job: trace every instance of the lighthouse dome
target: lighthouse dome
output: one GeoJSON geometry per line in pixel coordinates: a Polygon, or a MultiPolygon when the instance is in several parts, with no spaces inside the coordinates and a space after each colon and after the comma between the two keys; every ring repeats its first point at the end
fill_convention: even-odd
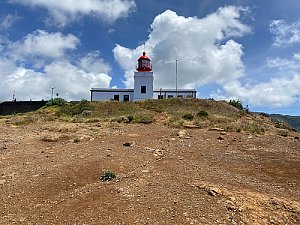
{"type": "Polygon", "coordinates": [[[143,52],[143,55],[139,57],[141,58],[138,59],[137,71],[142,72],[148,71],[152,71],[152,67],[150,58],[147,55],[146,57],[146,52],[143,52]]]}

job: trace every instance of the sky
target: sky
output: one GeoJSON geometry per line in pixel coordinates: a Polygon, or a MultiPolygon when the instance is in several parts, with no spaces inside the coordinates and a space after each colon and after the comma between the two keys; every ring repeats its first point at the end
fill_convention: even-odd
{"type": "Polygon", "coordinates": [[[47,100],[51,98],[53,88],[54,94],[67,100],[90,99],[90,88],[132,88],[136,61],[145,49],[153,64],[155,88],[175,88],[176,74],[176,60],[178,60],[178,88],[196,88],[198,98],[229,99],[241,100],[252,111],[259,111],[292,115],[300,115],[300,0],[294,0],[229,0],[225,1],[213,0],[150,0],[0,0],[0,101],[21,100],[47,100]]]}

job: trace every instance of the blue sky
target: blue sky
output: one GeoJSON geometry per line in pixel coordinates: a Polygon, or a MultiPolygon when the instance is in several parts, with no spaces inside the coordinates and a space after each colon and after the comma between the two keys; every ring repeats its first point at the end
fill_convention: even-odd
{"type": "Polygon", "coordinates": [[[300,13],[300,0],[270,0],[266,1],[256,0],[230,0],[226,1],[208,0],[147,1],[143,0],[63,0],[59,1],[47,0],[0,0],[0,101],[13,99],[13,95],[19,100],[34,100],[49,99],[51,95],[51,87],[55,87],[54,91],[61,97],[71,100],[89,99],[89,91],[91,87],[106,87],[131,88],[133,84],[133,74],[137,58],[141,55],[144,45],[148,55],[152,60],[155,76],[155,88],[175,88],[175,60],[178,59],[179,88],[197,88],[199,98],[232,99],[239,99],[253,111],[261,111],[294,115],[300,115],[300,13]]]}

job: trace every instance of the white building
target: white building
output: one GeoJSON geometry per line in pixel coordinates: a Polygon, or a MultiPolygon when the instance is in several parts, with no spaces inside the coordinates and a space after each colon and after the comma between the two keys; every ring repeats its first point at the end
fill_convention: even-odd
{"type": "Polygon", "coordinates": [[[105,101],[109,100],[122,101],[136,101],[148,99],[160,99],[178,97],[183,97],[196,98],[196,89],[158,89],[154,90],[153,86],[154,78],[152,69],[151,60],[147,57],[144,51],[143,54],[138,60],[138,65],[135,73],[134,74],[134,89],[119,89],[97,88],[93,88],[89,91],[91,91],[91,101],[105,101]]]}

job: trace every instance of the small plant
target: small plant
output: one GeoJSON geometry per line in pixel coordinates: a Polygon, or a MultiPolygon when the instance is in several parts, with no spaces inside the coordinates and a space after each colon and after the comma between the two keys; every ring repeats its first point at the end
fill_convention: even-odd
{"type": "Polygon", "coordinates": [[[194,116],[192,114],[188,113],[186,114],[185,114],[181,117],[185,120],[193,120],[194,118],[194,116]]]}
{"type": "Polygon", "coordinates": [[[239,100],[231,100],[230,99],[229,104],[237,108],[238,109],[243,110],[243,106],[241,101],[239,100]]]}
{"type": "Polygon", "coordinates": [[[111,171],[106,171],[101,174],[100,179],[102,182],[109,181],[113,180],[116,176],[116,174],[111,171]]]}
{"type": "Polygon", "coordinates": [[[78,138],[76,138],[72,141],[75,143],[80,143],[80,139],[78,138]]]}
{"type": "Polygon", "coordinates": [[[199,117],[208,117],[209,116],[208,112],[207,112],[203,110],[202,110],[198,112],[197,115],[199,117]]]}
{"type": "Polygon", "coordinates": [[[286,137],[288,137],[288,131],[286,130],[280,130],[277,132],[279,136],[286,137]]]}
{"type": "Polygon", "coordinates": [[[67,101],[62,98],[55,98],[50,100],[49,100],[46,105],[47,106],[52,106],[56,105],[59,106],[63,106],[67,104],[67,101]]]}
{"type": "Polygon", "coordinates": [[[16,121],[14,124],[14,125],[19,126],[23,126],[28,125],[32,123],[34,123],[35,119],[35,118],[28,116],[30,117],[26,117],[16,121]]]}
{"type": "Polygon", "coordinates": [[[133,122],[136,123],[149,124],[153,122],[154,120],[152,116],[150,115],[139,115],[135,117],[133,122]]]}

